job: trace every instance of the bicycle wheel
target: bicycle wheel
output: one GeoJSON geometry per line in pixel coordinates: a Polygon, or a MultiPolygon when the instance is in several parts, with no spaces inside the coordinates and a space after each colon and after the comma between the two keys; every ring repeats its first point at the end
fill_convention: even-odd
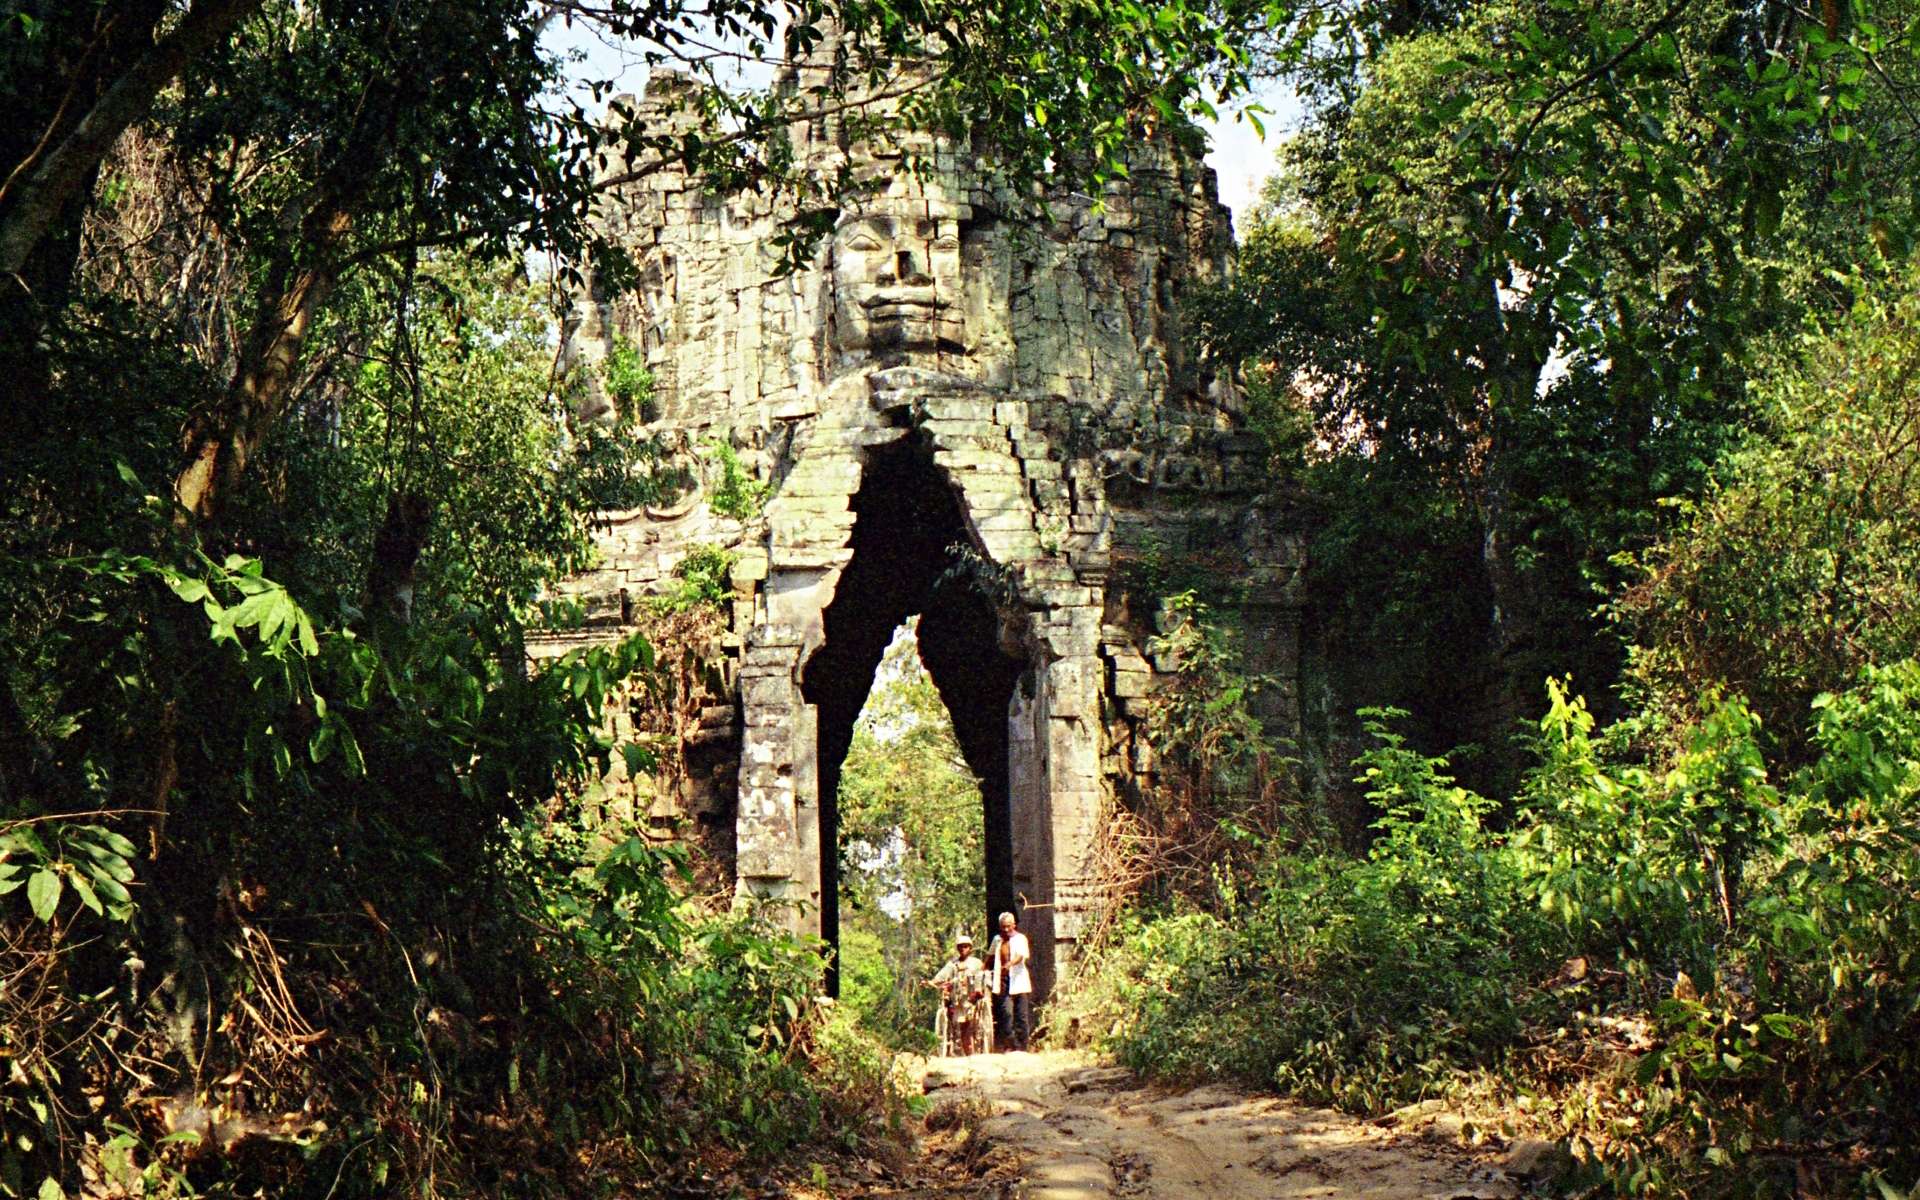
{"type": "Polygon", "coordinates": [[[943,1057],[951,1057],[951,1050],[949,1024],[946,1006],[943,1001],[937,1008],[935,1022],[936,1041],[938,1054],[943,1057]]]}
{"type": "Polygon", "coordinates": [[[979,1031],[980,1052],[991,1055],[994,1051],[994,1026],[991,997],[984,997],[976,1003],[976,1027],[979,1031]]]}

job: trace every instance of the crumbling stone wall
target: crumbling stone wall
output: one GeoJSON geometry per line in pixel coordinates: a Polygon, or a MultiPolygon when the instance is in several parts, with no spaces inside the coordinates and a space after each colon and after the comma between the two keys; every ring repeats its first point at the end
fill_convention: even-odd
{"type": "MultiPolygon", "coordinates": [[[[834,930],[834,783],[850,726],[895,621],[927,608],[937,637],[928,662],[989,796],[989,900],[1021,906],[1044,989],[1065,969],[1102,893],[1093,854],[1113,798],[1153,785],[1154,764],[1140,724],[1167,664],[1148,654],[1153,602],[1114,570],[1132,554],[1204,552],[1241,580],[1253,666],[1288,681],[1297,676],[1300,544],[1284,513],[1254,502],[1268,483],[1260,440],[1240,430],[1234,391],[1184,353],[1178,322],[1182,294],[1227,268],[1232,240],[1211,173],[1167,138],[1141,143],[1126,181],[1100,196],[1054,196],[1051,221],[1037,221],[955,145],[859,146],[825,122],[798,132],[801,152],[875,182],[802,271],[781,277],[772,245],[789,214],[761,196],[718,198],[669,165],[616,192],[603,217],[637,266],[637,286],[616,291],[591,271],[566,352],[589,367],[634,346],[657,381],[651,432],[678,446],[697,483],[670,507],[608,515],[600,568],[571,585],[593,616],[586,629],[548,637],[547,651],[621,632],[638,598],[669,585],[674,562],[702,544],[737,552],[728,627],[715,649],[719,684],[702,736],[729,759],[673,799],[680,817],[730,823],[738,892],[792,904],[800,922],[834,930]],[[735,520],[713,512],[720,440],[771,490],[763,510],[735,520]],[[905,154],[933,169],[906,170],[905,154]]],[[[688,81],[661,72],[631,116],[654,127],[690,120],[688,81]]],[[[1267,715],[1283,733],[1298,728],[1296,697],[1284,687],[1267,715]]],[[[596,391],[584,416],[613,403],[596,391]]]]}

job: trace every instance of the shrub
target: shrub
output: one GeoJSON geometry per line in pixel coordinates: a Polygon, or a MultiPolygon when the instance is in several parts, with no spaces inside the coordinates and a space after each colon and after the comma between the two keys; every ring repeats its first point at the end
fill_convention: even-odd
{"type": "Polygon", "coordinates": [[[717,466],[719,477],[711,486],[709,505],[716,514],[744,522],[757,518],[763,509],[770,489],[769,485],[759,480],[747,469],[730,443],[722,438],[709,442],[711,462],[717,466]]]}
{"type": "MultiPolygon", "coordinates": [[[[754,913],[713,915],[686,901],[686,855],[599,826],[589,805],[552,797],[583,789],[608,768],[607,705],[631,677],[650,685],[659,665],[644,641],[576,651],[529,675],[469,629],[375,641],[317,619],[252,559],[202,562],[197,574],[130,555],[71,563],[104,627],[130,611],[192,653],[192,686],[164,693],[174,704],[204,703],[221,743],[162,745],[199,781],[192,803],[138,829],[82,792],[57,810],[28,795],[0,807],[0,978],[45,984],[0,990],[0,1038],[19,1074],[0,1094],[0,1194],[29,1194],[103,1173],[137,1194],[556,1196],[667,1182],[662,1162],[700,1169],[767,1162],[814,1138],[856,1136],[889,1113],[869,1080],[859,1111],[828,1098],[825,1088],[872,1074],[855,1045],[828,1039],[814,998],[823,964],[818,952],[754,913]],[[168,1133],[219,1126],[239,1134],[194,1150],[168,1133]],[[226,782],[196,758],[220,752],[226,782]]],[[[100,665],[131,691],[181,677],[178,662],[133,628],[100,665]]],[[[81,727],[63,745],[102,792],[150,753],[81,727]]]]}
{"type": "Polygon", "coordinates": [[[1379,816],[1370,850],[1357,858],[1322,842],[1262,844],[1250,872],[1217,871],[1211,895],[1127,920],[1071,1006],[1132,1067],[1175,1076],[1231,1076],[1372,1113],[1481,1077],[1560,1099],[1548,1131],[1577,1139],[1593,1173],[1618,1192],[1681,1191],[1702,1195],[1790,1192],[1798,1179],[1909,1179],[1920,1166],[1920,1147],[1903,1117],[1920,1106],[1920,819],[1920,663],[1865,669],[1855,687],[1816,700],[1808,765],[1775,783],[1762,762],[1759,721],[1739,699],[1711,701],[1662,771],[1614,757],[1583,703],[1552,685],[1531,771],[1503,828],[1490,822],[1500,807],[1452,783],[1444,760],[1412,752],[1391,729],[1392,711],[1363,713],[1374,744],[1357,762],[1379,816]],[[1604,1019],[1648,1031],[1630,1070],[1570,1069],[1560,1046],[1604,1019]]]}
{"type": "Polygon", "coordinates": [[[1920,447],[1910,433],[1920,414],[1920,297],[1904,279],[1897,288],[1865,297],[1837,328],[1814,328],[1777,360],[1755,389],[1770,419],[1766,428],[1722,465],[1720,483],[1684,511],[1683,528],[1645,557],[1645,582],[1625,596],[1618,609],[1637,636],[1634,672],[1669,712],[1684,712],[1698,695],[1711,690],[1742,693],[1791,759],[1804,747],[1808,706],[1817,694],[1847,687],[1865,665],[1909,654],[1920,633],[1920,447]]]}
{"type": "Polygon", "coordinates": [[[609,395],[615,402],[621,414],[644,423],[654,419],[653,406],[654,377],[645,366],[639,347],[620,337],[614,343],[604,365],[604,383],[609,395]]]}
{"type": "Polygon", "coordinates": [[[1354,859],[1318,841],[1292,851],[1271,842],[1246,880],[1218,872],[1212,911],[1185,911],[1127,925],[1104,974],[1121,978],[1102,1017],[1121,1012],[1113,1047],[1131,1066],[1178,1075],[1227,1075],[1374,1112],[1442,1085],[1455,1066],[1497,1057],[1518,1029],[1520,1010],[1505,981],[1537,969],[1549,955],[1537,912],[1529,905],[1512,855],[1483,823],[1491,802],[1453,784],[1441,759],[1415,754],[1387,724],[1398,713],[1378,709],[1366,715],[1376,746],[1360,758],[1361,780],[1382,812],[1371,852],[1354,859]]]}
{"type": "Polygon", "coordinates": [[[739,556],[736,552],[716,545],[700,544],[692,547],[674,568],[674,575],[680,582],[655,602],[665,612],[681,612],[704,606],[723,608],[733,598],[734,590],[731,578],[731,571],[739,556]]]}
{"type": "Polygon", "coordinates": [[[1920,868],[1920,665],[1910,660],[1882,668],[1866,667],[1856,687],[1816,699],[1812,762],[1782,788],[1775,813],[1780,833],[1751,858],[1747,888],[1714,985],[1698,993],[1679,988],[1656,1008],[1664,1043],[1642,1066],[1650,1091],[1649,1133],[1692,1148],[1721,1178],[1754,1175],[1792,1181],[1797,1165],[1840,1149],[1849,1155],[1825,1173],[1914,1179],[1920,1168],[1920,1149],[1908,1118],[1920,1108],[1920,868]]]}

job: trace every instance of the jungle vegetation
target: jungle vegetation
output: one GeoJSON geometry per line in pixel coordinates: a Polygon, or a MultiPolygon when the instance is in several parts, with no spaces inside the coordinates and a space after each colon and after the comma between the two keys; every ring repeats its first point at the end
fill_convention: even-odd
{"type": "MultiPolygon", "coordinates": [[[[684,163],[719,190],[778,190],[800,215],[783,250],[804,257],[855,181],[795,162],[783,132],[798,114],[860,111],[860,95],[900,94],[872,123],[981,134],[1016,181],[1100,177],[1144,111],[1180,112],[1245,72],[1209,9],[1056,4],[521,3],[516,0],[21,0],[0,13],[0,536],[0,1195],[585,1196],[716,1185],[801,1147],[855,1140],[890,1119],[885,1062],[817,1007],[820,949],[700,897],[700,867],[683,850],[595,820],[593,784],[616,758],[644,769],[657,747],[608,738],[610,711],[674,693],[684,654],[644,638],[530,665],[526,630],[570,619],[540,597],[590,560],[591,514],[652,499],[669,469],[636,427],[651,383],[630,355],[610,364],[611,424],[573,421],[581,380],[556,362],[555,333],[578,262],[620,263],[587,218],[613,161],[684,163]],[[608,82],[579,80],[545,35],[557,22],[586,26],[650,63],[720,82],[736,62],[837,40],[839,90],[707,89],[711,135],[599,120],[608,82]]],[[[691,563],[657,616],[668,623],[714,600],[727,571],[716,550],[691,563]]]]}
{"type": "MultiPolygon", "coordinates": [[[[589,215],[599,156],[634,149],[683,160],[722,188],[779,188],[802,200],[787,250],[802,257],[854,180],[814,176],[778,150],[786,123],[837,96],[713,89],[720,138],[597,125],[541,37],[550,21],[591,22],[661,64],[717,77],[716,32],[758,57],[841,30],[851,76],[879,83],[911,61],[921,81],[891,120],[984,138],[1021,184],[1099,183],[1140,123],[1203,115],[1260,77],[1294,88],[1305,109],[1232,277],[1191,312],[1204,353],[1241,376],[1286,494],[1310,513],[1315,703],[1299,745],[1263,730],[1235,652],[1231,595],[1173,595],[1184,669],[1154,725],[1176,784],[1137,820],[1182,833],[1179,857],[1131,864],[1138,893],[1071,1005],[1122,1061],[1178,1076],[1229,1075],[1368,1112],[1446,1094],[1573,1147],[1588,1194],[1903,1196],[1919,1182],[1920,668],[1915,666],[1915,151],[1920,148],[1920,13],[1902,0],[1353,0],[548,3],[495,0],[13,0],[0,12],[0,859],[0,1195],[577,1196],[694,1184],[877,1132],[894,1115],[885,1053],[815,1000],[821,949],[698,899],[699,863],[590,819],[590,785],[616,756],[642,767],[654,748],[606,738],[608,708],[666,692],[680,656],[643,638],[529,667],[543,589],[589,561],[591,513],[653,496],[665,467],[644,437],[645,373],[622,368],[616,423],[578,426],[551,340],[571,262],[597,252],[589,215]]],[[[913,771],[953,847],[969,836],[964,774],[933,736],[865,750],[849,764],[856,841],[902,828],[884,772],[913,771]]],[[[875,889],[959,889],[959,861],[927,854],[875,889]]],[[[709,559],[675,603],[717,598],[709,559]]]]}
{"type": "MultiPolygon", "coordinates": [[[[1183,764],[1219,779],[1184,803],[1220,824],[1211,875],[1143,863],[1139,901],[1073,1005],[1124,1062],[1177,1077],[1229,1075],[1368,1113],[1443,1095],[1482,1113],[1476,1136],[1544,1134],[1576,1152],[1575,1194],[1906,1196],[1920,1179],[1920,1149],[1903,1115],[1920,1103],[1920,994],[1913,982],[1920,857],[1920,673],[1912,631],[1916,360],[1913,176],[1920,14],[1904,4],[1563,4],[1522,0],[1303,9],[1268,65],[1297,85],[1307,113],[1242,244],[1239,274],[1195,309],[1220,360],[1241,364],[1289,495],[1316,516],[1308,569],[1318,657],[1307,669],[1308,729],[1297,742],[1264,730],[1271,755],[1293,757],[1302,786],[1260,789],[1230,757],[1183,764]]],[[[1257,721],[1244,698],[1260,686],[1226,654],[1169,700],[1169,750],[1257,721]]],[[[1195,638],[1233,645],[1229,593],[1195,614],[1195,638]]]]}

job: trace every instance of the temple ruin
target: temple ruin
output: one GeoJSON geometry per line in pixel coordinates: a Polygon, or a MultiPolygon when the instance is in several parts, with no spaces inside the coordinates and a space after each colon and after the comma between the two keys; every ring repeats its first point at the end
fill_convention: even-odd
{"type": "MultiPolygon", "coordinates": [[[[1207,378],[1181,343],[1181,296],[1229,267],[1232,236],[1211,172],[1169,136],[1141,140],[1127,179],[1098,196],[1052,196],[1050,220],[1030,218],[960,145],[855,145],[829,121],[796,131],[801,154],[844,157],[879,186],[848,208],[803,270],[780,276],[773,242],[792,214],[762,196],[718,197],[671,165],[619,190],[604,219],[638,268],[637,285],[616,291],[591,272],[565,352],[591,367],[619,351],[639,354],[657,382],[646,431],[676,451],[696,481],[672,504],[606,515],[599,567],[568,587],[586,606],[586,626],[542,638],[541,654],[622,634],[644,596],[671,586],[685,556],[715,546],[732,554],[733,599],[685,773],[676,782],[613,779],[661,836],[699,836],[731,863],[739,894],[789,902],[802,928],[837,934],[835,789],[856,719],[895,626],[917,612],[921,652],[984,793],[988,909],[1018,909],[1032,938],[1042,993],[1073,964],[1075,945],[1103,898],[1097,854],[1104,815],[1154,784],[1155,758],[1142,728],[1159,678],[1175,665],[1148,647],[1164,615],[1143,571],[1160,555],[1200,555],[1237,581],[1253,667],[1284,681],[1264,702],[1276,729],[1298,729],[1299,541],[1285,516],[1260,503],[1266,459],[1260,439],[1241,430],[1229,381],[1207,378]],[[763,507],[714,506],[730,456],[766,488],[763,507]]],[[[630,117],[660,128],[691,120],[690,80],[660,72],[630,117]]]]}

